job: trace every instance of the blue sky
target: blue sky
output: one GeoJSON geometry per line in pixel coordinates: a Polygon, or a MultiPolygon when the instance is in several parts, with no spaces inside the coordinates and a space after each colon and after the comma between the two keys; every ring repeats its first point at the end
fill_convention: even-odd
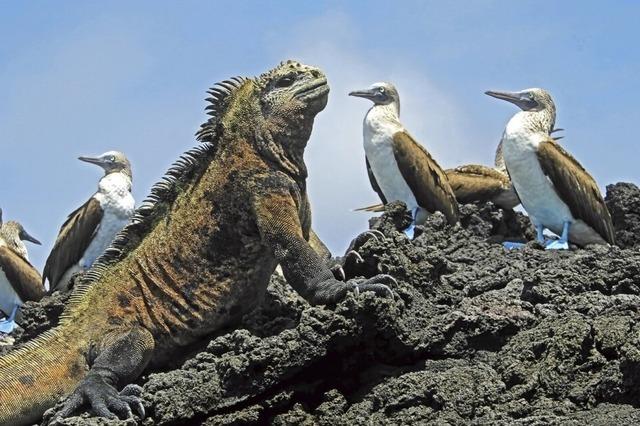
{"type": "Polygon", "coordinates": [[[639,40],[640,2],[550,1],[501,1],[454,2],[416,1],[287,2],[139,1],[40,1],[20,2],[0,1],[0,204],[7,219],[18,219],[44,246],[29,246],[33,263],[41,269],[64,217],[94,192],[101,171],[76,159],[79,155],[98,154],[111,149],[123,150],[134,163],[134,193],[138,203],[180,153],[195,145],[193,134],[204,119],[205,90],[215,82],[234,75],[255,75],[290,57],[324,68],[332,88],[329,105],[319,116],[306,155],[315,228],[336,254],[341,254],[351,238],[366,228],[367,215],[350,210],[377,201],[365,175],[362,145],[362,120],[369,105],[363,100],[346,97],[347,92],[384,79],[396,83],[402,100],[402,119],[407,128],[446,167],[472,162],[490,164],[504,125],[516,109],[482,94],[485,90],[542,87],[552,92],[558,108],[558,127],[566,128],[564,143],[603,187],[610,182],[640,180],[636,127],[640,122],[640,57],[639,40]]]}

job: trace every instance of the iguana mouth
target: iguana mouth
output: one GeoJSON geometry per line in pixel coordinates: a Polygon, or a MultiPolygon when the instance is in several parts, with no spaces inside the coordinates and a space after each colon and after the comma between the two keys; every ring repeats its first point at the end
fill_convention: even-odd
{"type": "Polygon", "coordinates": [[[311,99],[318,98],[322,96],[326,96],[329,91],[329,87],[325,78],[321,78],[316,80],[297,91],[294,95],[295,98],[306,100],[311,99]]]}

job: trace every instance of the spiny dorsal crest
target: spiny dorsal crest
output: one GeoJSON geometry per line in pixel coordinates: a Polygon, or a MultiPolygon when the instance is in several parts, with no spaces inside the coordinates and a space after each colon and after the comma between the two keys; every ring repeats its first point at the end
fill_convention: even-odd
{"type": "Polygon", "coordinates": [[[138,245],[152,228],[154,223],[168,214],[166,206],[171,205],[185,186],[204,171],[217,150],[217,143],[222,135],[222,119],[232,100],[235,92],[249,82],[253,82],[260,89],[268,89],[285,75],[295,72],[307,71],[311,67],[289,60],[254,79],[235,77],[216,84],[207,93],[211,96],[205,100],[210,104],[205,108],[210,117],[201,127],[196,134],[197,139],[201,144],[183,154],[169,169],[162,179],[153,186],[149,195],[136,211],[129,223],[116,237],[111,245],[95,263],[76,286],[71,299],[71,303],[79,303],[87,289],[104,274],[110,266],[122,259],[138,245]]]}
{"type": "Polygon", "coordinates": [[[75,287],[69,303],[69,307],[65,312],[71,312],[71,306],[81,302],[83,294],[90,288],[92,283],[100,279],[110,266],[122,259],[142,241],[157,220],[167,214],[165,206],[172,204],[179,194],[180,190],[199,173],[203,173],[216,151],[216,142],[221,135],[220,131],[221,119],[228,105],[232,94],[249,80],[243,77],[234,77],[214,85],[207,93],[211,96],[206,100],[210,103],[206,108],[209,119],[196,134],[197,139],[201,144],[184,153],[168,170],[161,180],[152,187],[149,195],[137,209],[130,221],[117,235],[112,243],[96,261],[75,287]]]}
{"type": "Polygon", "coordinates": [[[230,79],[216,84],[206,92],[211,96],[205,99],[209,104],[205,109],[210,118],[202,125],[196,134],[196,139],[201,142],[214,142],[220,134],[220,128],[222,116],[229,103],[229,98],[231,94],[249,80],[243,77],[234,77],[230,79]]]}

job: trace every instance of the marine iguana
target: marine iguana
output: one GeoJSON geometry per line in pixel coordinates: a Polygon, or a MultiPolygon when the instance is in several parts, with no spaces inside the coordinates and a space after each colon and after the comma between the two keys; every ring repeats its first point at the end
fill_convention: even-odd
{"type": "Polygon", "coordinates": [[[0,425],[15,425],[37,421],[61,396],[69,395],[53,419],[70,415],[87,403],[99,417],[129,417],[135,408],[143,416],[144,410],[131,384],[148,365],[157,365],[168,359],[175,350],[233,322],[262,300],[270,277],[279,262],[290,285],[312,304],[330,304],[341,300],[350,291],[373,291],[380,295],[387,294],[392,277],[382,274],[361,282],[337,280],[308,242],[311,220],[305,182],[307,175],[303,155],[315,117],[327,104],[329,88],[322,70],[289,60],[255,79],[233,78],[211,88],[208,108],[211,117],[195,135],[202,144],[184,154],[169,170],[164,180],[156,184],[131,221],[75,288],[59,325],[0,360],[0,425]]]}

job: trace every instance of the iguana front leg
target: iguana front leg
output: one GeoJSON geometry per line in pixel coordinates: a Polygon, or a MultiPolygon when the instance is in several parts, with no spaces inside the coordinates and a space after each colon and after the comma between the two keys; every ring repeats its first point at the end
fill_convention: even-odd
{"type": "Polygon", "coordinates": [[[291,286],[311,304],[328,304],[335,303],[343,299],[349,291],[372,291],[381,296],[392,296],[393,294],[387,284],[395,281],[390,275],[378,275],[364,281],[359,282],[352,280],[348,282],[339,281],[335,279],[332,272],[304,238],[297,207],[292,194],[288,193],[273,193],[254,196],[253,205],[257,220],[258,227],[264,242],[270,247],[283,270],[285,277],[291,286]]]}
{"type": "Polygon", "coordinates": [[[49,423],[55,423],[57,419],[68,417],[72,415],[83,406],[89,405],[96,415],[109,418],[132,418],[132,408],[142,417],[144,417],[144,409],[139,398],[139,392],[135,385],[128,385],[119,393],[117,389],[128,384],[137,378],[145,368],[149,361],[154,348],[154,339],[149,331],[139,326],[125,333],[113,333],[105,337],[97,350],[97,354],[88,373],[73,392],[64,400],[62,408],[56,412],[51,410],[45,413],[44,420],[49,423]]]}

